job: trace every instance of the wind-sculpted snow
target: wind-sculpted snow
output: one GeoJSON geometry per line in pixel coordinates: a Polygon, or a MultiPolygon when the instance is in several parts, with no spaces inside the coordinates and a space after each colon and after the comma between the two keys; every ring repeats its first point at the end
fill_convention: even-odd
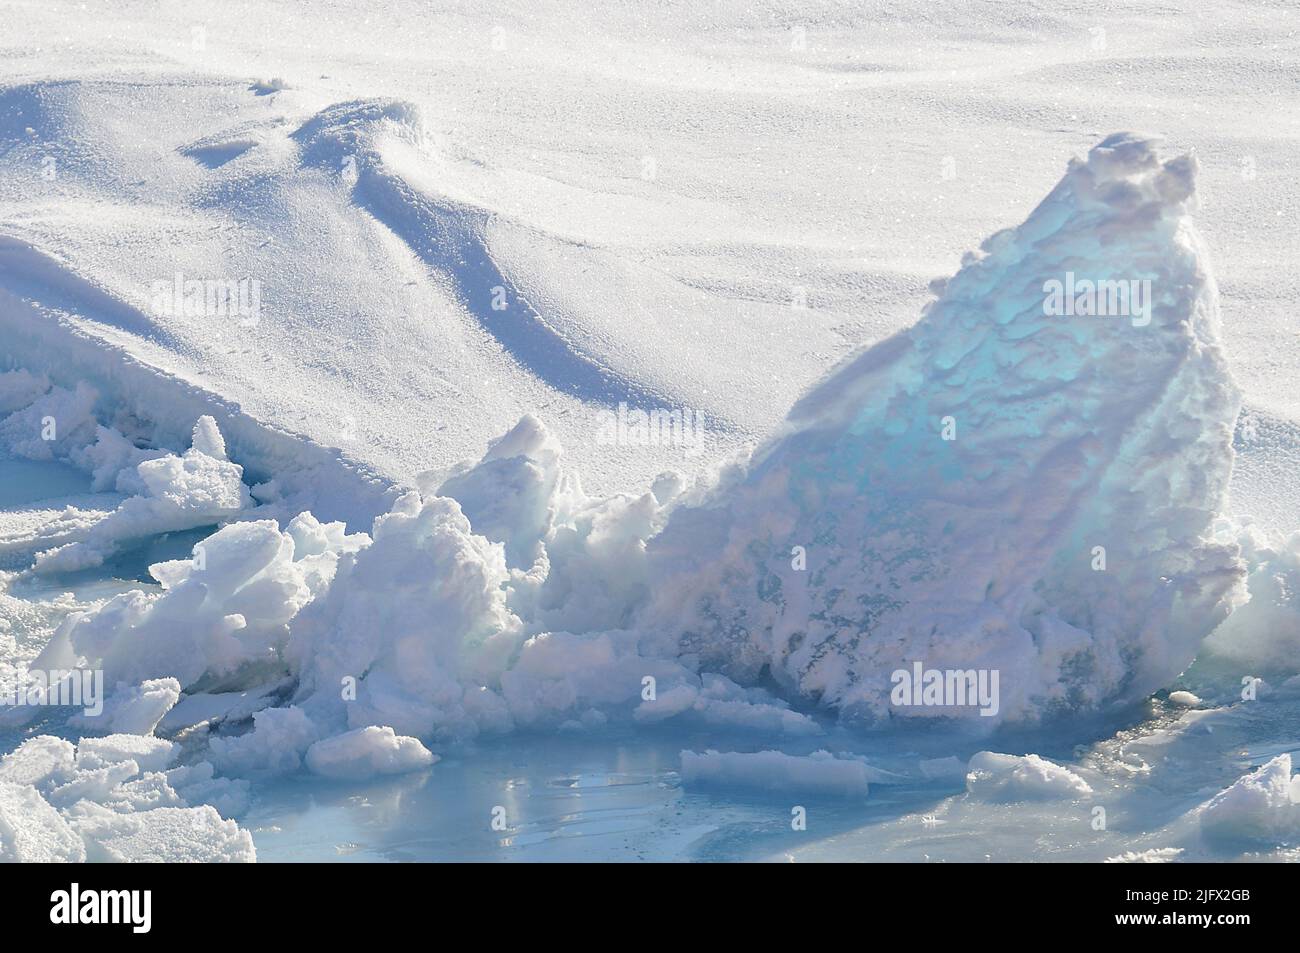
{"type": "Polygon", "coordinates": [[[920,661],[927,669],[999,672],[1002,698],[995,722],[1130,702],[1166,684],[1192,660],[1202,639],[1224,618],[1243,578],[1235,545],[1206,539],[1232,470],[1231,434],[1239,400],[1219,345],[1216,291],[1188,216],[1195,166],[1188,156],[1161,163],[1150,140],[1118,133],[1093,148],[1020,226],[991,236],[944,287],[916,326],[866,351],[798,402],[786,433],[757,452],[745,475],[702,505],[679,511],[651,545],[653,604],[640,623],[744,681],[767,671],[788,691],[869,719],[976,715],[974,708],[891,704],[891,673],[920,661]],[[1052,282],[1084,289],[1083,281],[1137,282],[1129,309],[1117,315],[1084,314],[1085,294],[1064,314],[1052,314],[1052,282]]]}
{"type": "Polygon", "coordinates": [[[558,333],[502,272],[487,246],[486,228],[491,212],[445,195],[430,194],[412,186],[385,161],[384,149],[417,147],[423,137],[417,108],[408,103],[374,100],[337,104],[316,116],[295,133],[305,165],[353,177],[355,200],[402,239],[431,269],[450,277],[464,306],[521,365],[556,388],[599,403],[614,404],[621,400],[642,404],[658,399],[636,383],[624,380],[558,333]]]}

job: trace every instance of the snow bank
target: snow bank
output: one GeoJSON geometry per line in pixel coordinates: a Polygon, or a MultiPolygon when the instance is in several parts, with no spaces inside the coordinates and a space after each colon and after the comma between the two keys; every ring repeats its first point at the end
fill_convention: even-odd
{"type": "Polygon", "coordinates": [[[863,761],[852,759],[838,758],[826,751],[819,751],[805,757],[793,756],[774,750],[746,753],[708,751],[701,753],[682,751],[682,782],[688,786],[734,787],[813,795],[839,795],[847,797],[866,797],[868,793],[869,769],[863,761]]]}
{"type": "Polygon", "coordinates": [[[1092,148],[1020,227],[995,234],[945,283],[917,325],[865,351],[802,399],[789,415],[786,432],[756,453],[747,468],[699,505],[679,508],[649,545],[653,601],[637,625],[660,632],[665,652],[685,634],[684,648],[743,682],[766,669],[787,689],[868,720],[964,716],[984,729],[1000,721],[1032,721],[1051,713],[1124,704],[1164,686],[1192,660],[1202,639],[1224,618],[1243,578],[1235,545],[1207,539],[1230,474],[1238,397],[1219,343],[1218,296],[1187,213],[1196,165],[1189,156],[1161,162],[1150,140],[1118,133],[1092,148]],[[921,661],[928,669],[999,672],[1002,698],[997,717],[979,718],[967,707],[890,704],[891,673],[921,661]],[[1049,314],[1052,282],[1136,281],[1127,314],[1049,314]]]}
{"type": "Polygon", "coordinates": [[[430,766],[438,760],[417,739],[396,735],[392,729],[371,726],[352,731],[315,743],[307,750],[306,763],[311,772],[333,779],[362,779],[380,775],[403,773],[430,766]]]}
{"type": "Polygon", "coordinates": [[[1196,810],[1203,835],[1211,841],[1237,843],[1258,843],[1273,846],[1295,843],[1300,837],[1300,776],[1293,777],[1291,754],[1282,754],[1244,776],[1196,810]]]}
{"type": "Polygon", "coordinates": [[[180,748],[170,741],[137,735],[121,734],[70,742],[50,736],[33,736],[0,760],[0,861],[253,861],[256,855],[250,835],[219,813],[238,814],[248,807],[248,782],[215,777],[210,762],[172,768],[180,748]]]}
{"type": "Polygon", "coordinates": [[[968,794],[982,799],[1001,802],[1029,800],[1075,799],[1092,795],[1092,789],[1083,779],[1068,769],[1033,754],[1019,756],[983,751],[973,756],[969,761],[966,778],[968,794]]]}

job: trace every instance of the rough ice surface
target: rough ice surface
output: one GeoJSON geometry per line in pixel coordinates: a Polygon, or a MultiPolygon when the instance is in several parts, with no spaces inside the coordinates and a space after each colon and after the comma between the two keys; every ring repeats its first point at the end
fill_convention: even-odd
{"type": "Polygon", "coordinates": [[[248,808],[248,783],[215,776],[210,763],[173,767],[180,746],[163,739],[132,733],[82,739],[77,745],[44,734],[30,738],[0,760],[0,861],[252,861],[257,856],[249,833],[217,813],[239,814],[248,808]]]}
{"type": "Polygon", "coordinates": [[[102,668],[108,685],[171,678],[188,690],[206,674],[210,687],[233,677],[239,684],[278,664],[278,654],[288,637],[287,623],[321,589],[334,570],[339,554],[356,546],[356,539],[345,535],[341,524],[320,525],[310,514],[302,514],[282,532],[273,520],[232,523],[197,546],[193,559],[156,564],[150,568],[163,590],[151,594],[138,589],[113,598],[91,612],[69,616],[33,665],[39,668],[102,668]]]}
{"type": "Polygon", "coordinates": [[[1142,851],[1128,851],[1105,860],[1106,863],[1168,863],[1175,862],[1183,852],[1183,848],[1154,848],[1142,851]]]}
{"type": "Polygon", "coordinates": [[[744,474],[699,505],[680,508],[650,545],[657,598],[640,621],[674,639],[684,631],[688,650],[746,680],[767,669],[788,690],[871,720],[964,715],[951,707],[890,707],[890,673],[919,661],[932,669],[999,670],[1002,706],[994,721],[1031,721],[1053,713],[1126,704],[1166,684],[1190,663],[1203,639],[1226,615],[1243,577],[1235,546],[1206,538],[1222,503],[1232,463],[1231,434],[1239,400],[1220,347],[1217,293],[1187,213],[1196,163],[1186,156],[1161,162],[1150,139],[1118,133],[1092,148],[1020,227],[994,234],[941,289],[919,323],[849,362],[795,405],[784,434],[759,450],[744,474]],[[1045,282],[1077,280],[1150,280],[1149,323],[1132,316],[1045,315],[1045,282]],[[1103,546],[1105,571],[1093,568],[1103,546]]]}
{"type": "Polygon", "coordinates": [[[79,862],[85,860],[85,847],[83,842],[58,812],[44,800],[34,787],[0,781],[0,862],[79,862]]]}
{"type": "Polygon", "coordinates": [[[119,813],[84,800],[72,812],[72,825],[86,843],[86,860],[93,862],[169,862],[248,863],[256,861],[256,852],[250,835],[233,821],[223,819],[213,807],[183,808],[162,807],[131,813],[119,813]]]}

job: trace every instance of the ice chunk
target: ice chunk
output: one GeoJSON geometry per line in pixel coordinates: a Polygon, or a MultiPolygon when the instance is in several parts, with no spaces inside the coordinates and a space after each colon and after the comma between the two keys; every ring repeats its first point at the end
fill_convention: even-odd
{"type": "Polygon", "coordinates": [[[199,417],[193,429],[192,446],[194,450],[216,460],[227,460],[226,444],[214,418],[207,415],[199,417]]]}
{"type": "Polygon", "coordinates": [[[222,819],[213,807],[182,808],[164,807],[135,813],[121,814],[94,804],[83,803],[70,813],[70,822],[86,843],[86,860],[93,862],[140,862],[163,863],[190,862],[255,862],[256,854],[251,835],[232,821],[222,819]]]}
{"type": "Polygon", "coordinates": [[[1033,754],[1019,756],[982,751],[973,756],[968,763],[967,789],[970,794],[985,800],[1004,802],[1030,800],[1073,799],[1090,796],[1093,792],[1085,780],[1070,770],[1033,754]]]}
{"type": "Polygon", "coordinates": [[[167,784],[173,788],[184,803],[192,805],[207,804],[212,806],[224,817],[240,816],[248,809],[250,786],[247,780],[215,777],[215,768],[210,762],[203,761],[196,764],[174,768],[164,774],[167,784]]]}
{"type": "Polygon", "coordinates": [[[867,797],[869,784],[869,767],[858,759],[838,758],[824,750],[802,757],[771,750],[749,753],[708,751],[701,753],[686,751],[681,752],[683,783],[689,786],[707,786],[753,788],[767,791],[815,795],[839,795],[849,797],[867,797]]]}
{"type": "Polygon", "coordinates": [[[248,691],[220,693],[198,693],[186,696],[162,718],[157,727],[162,734],[170,734],[192,726],[206,723],[212,726],[227,720],[247,719],[257,712],[273,704],[279,683],[272,683],[248,691]]]}
{"type": "Polygon", "coordinates": [[[1291,843],[1300,837],[1300,776],[1293,777],[1291,754],[1282,754],[1244,776],[1196,810],[1203,834],[1212,841],[1261,843],[1271,845],[1291,843]]]}
{"type": "Polygon", "coordinates": [[[134,687],[117,689],[104,703],[104,710],[98,715],[77,715],[69,719],[69,725],[122,734],[151,735],[159,723],[178,701],[181,691],[180,683],[174,678],[149,679],[134,687]]]}
{"type": "Polygon", "coordinates": [[[140,462],[135,471],[142,491],[124,501],[114,512],[91,526],[81,538],[39,555],[33,568],[39,572],[67,572],[101,565],[126,540],[213,524],[229,519],[252,505],[252,498],[242,480],[243,468],[225,459],[220,436],[210,418],[207,425],[195,426],[196,445],[182,456],[168,455],[140,462]],[[221,457],[209,456],[201,447],[221,451],[221,457]]]}
{"type": "Polygon", "coordinates": [[[474,734],[477,728],[464,703],[465,693],[494,682],[524,638],[521,622],[508,608],[505,586],[510,578],[501,547],[474,533],[454,500],[408,494],[397,501],[392,511],[374,521],[373,544],[341,562],[328,593],[296,618],[286,653],[300,677],[299,704],[310,704],[317,719],[354,728],[385,724],[403,733],[425,738],[437,732],[474,734]],[[354,699],[344,689],[355,686],[354,699]]]}
{"type": "Polygon", "coordinates": [[[285,708],[270,708],[259,711],[253,715],[253,730],[239,736],[211,738],[209,744],[214,764],[223,770],[238,775],[254,772],[289,772],[300,768],[303,753],[319,738],[319,729],[301,708],[292,706],[285,708]]]}
{"type": "Polygon", "coordinates": [[[976,726],[1130,703],[1166,685],[1185,668],[1237,598],[1242,572],[1235,544],[1209,539],[1232,467],[1231,433],[1239,402],[1219,340],[1218,296],[1187,213],[1194,162],[1158,160],[1152,142],[1124,133],[1104,141],[1078,162],[1021,226],[992,236],[944,288],[917,325],[861,353],[795,405],[782,434],[755,453],[740,481],[724,485],[698,505],[680,506],[649,545],[652,603],[636,624],[658,634],[661,652],[698,652],[703,663],[748,681],[767,671],[784,687],[868,720],[974,715],[958,707],[890,704],[891,674],[920,660],[927,669],[1001,673],[998,716],[969,719],[976,726]]]}
{"type": "Polygon", "coordinates": [[[438,760],[417,739],[396,735],[391,727],[367,726],[315,743],[307,750],[306,763],[310,770],[321,776],[336,779],[358,780],[380,775],[403,773],[432,765],[438,760]]]}
{"type": "Polygon", "coordinates": [[[84,738],[77,744],[77,762],[79,766],[94,769],[121,762],[134,762],[140,771],[153,772],[161,771],[169,766],[179,753],[178,745],[166,740],[134,734],[118,734],[100,738],[84,738]]]}
{"type": "Polygon", "coordinates": [[[0,760],[0,781],[45,788],[52,779],[65,777],[75,770],[76,747],[70,742],[47,735],[43,735],[28,739],[0,760]]]}
{"type": "Polygon", "coordinates": [[[366,538],[346,537],[338,523],[325,528],[314,521],[294,521],[301,535],[316,529],[325,540],[323,551],[298,557],[293,532],[281,532],[273,521],[266,520],[228,525],[198,545],[193,559],[157,564],[150,569],[165,588],[162,593],[127,592],[89,611],[68,616],[35,664],[44,668],[100,668],[108,682],[151,683],[121,716],[145,721],[145,714],[163,716],[168,695],[160,679],[175,679],[184,689],[208,674],[211,687],[219,687],[222,678],[250,669],[250,678],[235,681],[259,683],[266,681],[266,667],[280,664],[280,654],[288,637],[287,623],[331,578],[341,552],[354,550],[366,538]]]}
{"type": "Polygon", "coordinates": [[[0,862],[81,862],[86,858],[83,842],[58,812],[32,786],[0,781],[0,862]]]}
{"type": "Polygon", "coordinates": [[[513,429],[493,442],[481,462],[463,472],[446,479],[437,490],[437,495],[456,499],[477,533],[505,545],[508,564],[512,566],[530,567],[540,555],[540,544],[550,530],[555,513],[554,495],[560,478],[559,468],[560,448],[537,418],[526,414],[513,429]]]}
{"type": "Polygon", "coordinates": [[[120,734],[101,738],[84,738],[76,745],[47,735],[31,738],[0,760],[0,860],[81,860],[87,857],[81,836],[86,835],[90,860],[179,859],[213,860],[228,857],[253,858],[251,839],[234,825],[213,823],[213,809],[232,816],[248,808],[248,782],[216,777],[210,762],[167,769],[180,753],[178,744],[142,735],[120,734]],[[183,820],[190,826],[170,849],[165,843],[183,820]],[[200,845],[208,836],[214,841],[207,849],[200,845]],[[155,813],[162,808],[173,809],[171,814],[155,813]],[[212,807],[190,810],[204,803],[212,807]]]}
{"type": "Polygon", "coordinates": [[[689,684],[679,684],[656,693],[655,699],[643,701],[634,711],[633,716],[636,721],[644,723],[653,723],[666,720],[693,708],[699,695],[698,688],[689,684]]]}

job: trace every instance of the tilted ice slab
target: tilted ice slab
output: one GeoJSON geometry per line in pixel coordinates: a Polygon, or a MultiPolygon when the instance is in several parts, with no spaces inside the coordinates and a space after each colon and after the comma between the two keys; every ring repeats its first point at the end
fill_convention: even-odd
{"type": "Polygon", "coordinates": [[[1196,163],[1188,156],[1161,163],[1150,140],[1116,133],[1071,164],[1066,176],[1020,227],[994,234],[939,291],[918,325],[866,350],[800,401],[789,416],[787,432],[758,451],[749,468],[702,505],[678,511],[650,546],[654,601],[641,623],[744,681],[769,671],[786,689],[870,719],[962,715],[987,724],[1140,699],[1181,672],[1236,598],[1242,575],[1235,545],[1206,539],[1229,479],[1238,396],[1220,347],[1217,293],[1188,215],[1196,163]],[[891,674],[916,662],[932,670],[988,669],[1001,675],[997,714],[981,719],[972,707],[891,704],[891,674]],[[1050,281],[1078,293],[1099,279],[1140,283],[1126,315],[1087,314],[1083,297],[1049,315],[1050,281]]]}

